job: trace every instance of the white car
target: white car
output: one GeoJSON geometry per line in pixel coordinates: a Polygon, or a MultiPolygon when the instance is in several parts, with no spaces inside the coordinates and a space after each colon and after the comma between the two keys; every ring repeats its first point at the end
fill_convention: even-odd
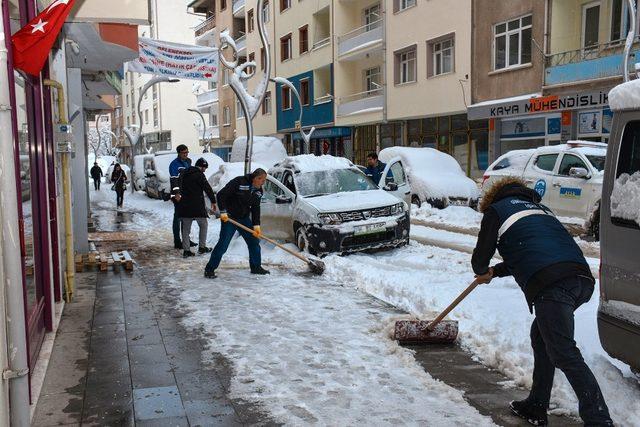
{"type": "Polygon", "coordinates": [[[264,188],[261,207],[261,220],[265,234],[281,240],[295,242],[300,249],[321,255],[331,252],[345,253],[380,248],[397,247],[408,243],[410,222],[407,204],[389,192],[379,188],[347,159],[330,156],[299,155],[287,158],[270,169],[264,188]]]}
{"type": "Polygon", "coordinates": [[[506,176],[522,177],[530,188],[535,189],[542,197],[542,203],[549,207],[557,216],[584,219],[585,228],[597,238],[599,234],[600,199],[602,191],[603,175],[607,144],[583,141],[570,141],[566,144],[540,147],[536,149],[512,151],[498,158],[486,171],[483,178],[483,192],[495,182],[506,176]]]}
{"type": "MultiPolygon", "coordinates": [[[[228,163],[224,163],[219,166],[218,170],[213,173],[208,179],[208,181],[215,193],[218,192],[229,182],[236,177],[244,175],[244,162],[230,162],[228,163]]],[[[252,162],[251,166],[252,171],[258,168],[268,170],[268,168],[261,164],[252,162]]]]}
{"type": "Polygon", "coordinates": [[[134,156],[134,161],[132,175],[131,179],[135,190],[144,190],[146,185],[145,183],[146,179],[145,169],[149,169],[149,163],[153,161],[154,155],[152,154],[142,154],[134,156]]]}
{"type": "MultiPolygon", "coordinates": [[[[467,177],[456,160],[450,155],[431,148],[405,147],[390,147],[382,150],[379,154],[379,159],[387,163],[399,158],[405,167],[410,187],[410,201],[419,207],[424,201],[434,207],[442,209],[448,206],[469,206],[473,208],[477,206],[480,193],[478,186],[473,180],[467,177]]],[[[397,173],[392,170],[395,179],[397,173]]],[[[404,180],[404,176],[397,178],[404,180]]]]}

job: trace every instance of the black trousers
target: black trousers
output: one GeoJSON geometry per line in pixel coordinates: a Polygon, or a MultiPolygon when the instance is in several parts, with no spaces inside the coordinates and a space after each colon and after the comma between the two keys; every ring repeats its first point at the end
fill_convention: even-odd
{"type": "Polygon", "coordinates": [[[533,384],[529,397],[529,401],[548,407],[556,367],[564,373],[576,394],[579,401],[579,414],[586,425],[612,425],[607,406],[595,377],[584,361],[574,339],[574,311],[581,305],[588,301],[593,293],[594,287],[590,279],[574,276],[559,281],[539,293],[534,300],[535,316],[531,329],[531,343],[534,354],[533,384]]]}
{"type": "Polygon", "coordinates": [[[93,182],[94,180],[94,186],[95,190],[99,190],[100,188],[100,178],[96,179],[94,177],[93,182]]]}
{"type": "Polygon", "coordinates": [[[120,207],[123,205],[123,199],[125,190],[123,189],[118,189],[117,187],[116,191],[117,199],[117,206],[120,207]]]}

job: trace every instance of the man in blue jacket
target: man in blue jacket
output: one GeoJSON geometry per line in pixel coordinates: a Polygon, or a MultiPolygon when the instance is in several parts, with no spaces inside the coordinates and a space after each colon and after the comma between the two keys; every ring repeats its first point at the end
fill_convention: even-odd
{"type": "Polygon", "coordinates": [[[365,170],[365,174],[377,185],[379,184],[382,174],[386,166],[386,164],[378,160],[378,155],[374,152],[372,152],[367,155],[367,167],[365,170]]]}
{"type": "Polygon", "coordinates": [[[574,339],[574,311],[589,300],[594,290],[594,279],[582,252],[573,239],[549,209],[540,203],[540,195],[517,178],[506,178],[493,185],[484,195],[479,208],[484,215],[472,259],[472,266],[479,283],[489,283],[493,277],[513,276],[525,295],[530,311],[535,310],[535,318],[532,324],[530,336],[534,355],[534,364],[532,388],[526,400],[510,402],[511,411],[535,425],[547,425],[547,414],[555,369],[560,369],[566,376],[579,400],[579,414],[586,425],[595,426],[613,425],[603,396],[596,379],[584,361],[574,339]],[[490,268],[488,266],[497,249],[504,261],[490,268]]]}
{"type": "MultiPolygon", "coordinates": [[[[189,153],[188,147],[182,143],[176,148],[177,156],[170,164],[169,168],[171,192],[171,198],[174,204],[174,212],[172,225],[174,240],[174,247],[177,249],[182,249],[181,230],[181,223],[176,204],[179,200],[180,196],[178,195],[179,187],[178,182],[181,172],[187,169],[191,166],[191,159],[188,157],[189,153]]],[[[196,246],[196,242],[190,242],[190,246],[196,246]]]]}

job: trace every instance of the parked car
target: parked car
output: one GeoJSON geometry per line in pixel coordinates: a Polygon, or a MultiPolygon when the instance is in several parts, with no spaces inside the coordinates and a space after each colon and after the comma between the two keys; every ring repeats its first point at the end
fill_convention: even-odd
{"type": "Polygon", "coordinates": [[[299,249],[322,255],[332,252],[346,253],[381,248],[398,247],[408,243],[410,227],[408,205],[389,192],[379,188],[347,159],[330,156],[299,155],[287,158],[270,169],[262,200],[262,222],[265,233],[282,240],[295,242],[299,249]]]}
{"type": "MultiPolygon", "coordinates": [[[[251,159],[252,163],[256,162],[271,167],[288,156],[281,139],[274,137],[254,136],[253,142],[251,159]]],[[[229,161],[234,163],[239,162],[244,162],[246,153],[246,136],[242,136],[235,139],[232,148],[229,161]]]]}
{"type": "Polygon", "coordinates": [[[640,248],[640,120],[640,80],[633,80],[615,87],[610,93],[609,102],[614,114],[605,167],[600,218],[601,254],[600,279],[600,303],[597,320],[600,340],[604,349],[612,356],[630,365],[633,370],[640,375],[640,264],[639,260],[640,248]]]}
{"type": "Polygon", "coordinates": [[[132,175],[132,184],[136,191],[144,190],[146,185],[145,182],[146,178],[145,169],[154,169],[149,164],[153,162],[154,154],[141,154],[134,156],[134,161],[132,175]]]}
{"type": "MultiPolygon", "coordinates": [[[[406,167],[406,174],[408,179],[411,203],[420,206],[425,202],[434,207],[442,209],[448,206],[468,206],[476,208],[478,203],[479,191],[477,184],[464,173],[455,158],[443,152],[430,148],[404,147],[391,147],[382,150],[379,155],[380,160],[387,163],[394,159],[399,158],[406,167]]],[[[392,171],[395,178],[396,173],[392,171]]]]}
{"type": "MultiPolygon", "coordinates": [[[[215,192],[219,191],[230,181],[234,178],[244,174],[244,162],[233,162],[231,163],[224,163],[219,166],[218,170],[213,173],[208,179],[209,182],[215,192]]],[[[268,167],[258,163],[251,163],[251,169],[261,168],[268,171],[268,167]]]]}
{"type": "Polygon", "coordinates": [[[587,231],[598,239],[599,233],[600,203],[607,144],[584,141],[570,141],[566,144],[540,147],[536,149],[512,151],[498,158],[486,171],[483,178],[483,191],[487,189],[496,181],[505,176],[513,176],[522,177],[530,188],[534,188],[542,197],[542,203],[549,207],[558,216],[579,218],[583,220],[587,231]]]}
{"type": "MultiPolygon", "coordinates": [[[[105,178],[105,182],[107,182],[110,186],[111,184],[111,175],[112,175],[115,164],[114,162],[113,164],[109,165],[104,174],[105,178]]],[[[128,165],[124,164],[120,164],[120,165],[125,174],[128,182],[131,178],[131,173],[130,168],[128,165]]]]}

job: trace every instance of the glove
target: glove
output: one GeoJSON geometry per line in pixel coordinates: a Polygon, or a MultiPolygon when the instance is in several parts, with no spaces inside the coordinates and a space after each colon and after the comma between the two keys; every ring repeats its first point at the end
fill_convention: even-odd
{"type": "Polygon", "coordinates": [[[255,225],[253,228],[253,236],[257,238],[258,238],[262,235],[261,230],[261,229],[260,225],[255,225]]]}
{"type": "Polygon", "coordinates": [[[223,222],[227,222],[229,218],[228,219],[228,214],[226,213],[221,213],[220,216],[221,221],[223,222]]]}

